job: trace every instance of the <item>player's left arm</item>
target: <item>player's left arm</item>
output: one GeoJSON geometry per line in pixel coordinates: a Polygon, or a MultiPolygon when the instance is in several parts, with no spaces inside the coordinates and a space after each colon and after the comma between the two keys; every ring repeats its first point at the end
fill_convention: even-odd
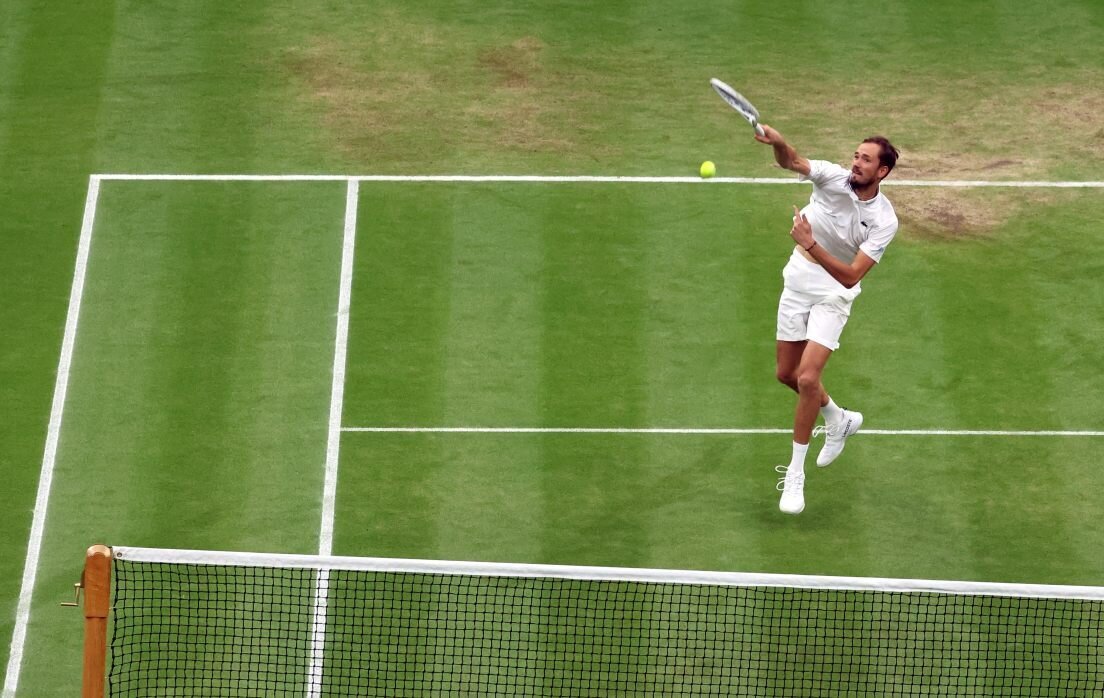
{"type": "Polygon", "coordinates": [[[848,264],[840,260],[816,243],[813,237],[811,224],[795,205],[794,210],[794,225],[791,231],[791,235],[796,243],[802,247],[811,256],[834,278],[846,288],[851,288],[860,282],[865,275],[872,269],[876,261],[860,249],[852,262],[848,264]]]}
{"type": "Polygon", "coordinates": [[[809,250],[809,254],[820,263],[823,268],[844,287],[849,289],[858,284],[877,262],[860,249],[851,264],[846,264],[829,253],[818,244],[809,250]]]}

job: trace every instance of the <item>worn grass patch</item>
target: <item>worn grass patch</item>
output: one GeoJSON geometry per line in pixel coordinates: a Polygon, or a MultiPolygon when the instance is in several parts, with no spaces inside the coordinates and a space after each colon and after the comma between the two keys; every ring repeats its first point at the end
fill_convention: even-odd
{"type": "Polygon", "coordinates": [[[570,79],[548,68],[545,43],[538,37],[528,35],[500,41],[474,40],[458,28],[408,23],[393,10],[385,15],[389,28],[373,32],[372,41],[343,41],[333,36],[319,36],[284,53],[281,67],[295,84],[302,100],[321,111],[324,125],[341,151],[357,160],[403,162],[409,158],[481,151],[568,153],[579,147],[577,135],[586,131],[572,107],[587,94],[570,90],[565,83],[570,79]]]}
{"type": "MultiPolygon", "coordinates": [[[[274,64],[338,149],[355,161],[425,172],[425,160],[441,160],[441,167],[529,167],[567,172],[590,171],[596,162],[606,172],[664,174],[711,156],[729,172],[754,175],[770,171],[770,155],[736,138],[744,134],[710,92],[706,80],[715,72],[729,78],[730,67],[670,60],[685,50],[653,33],[643,43],[611,42],[568,46],[555,34],[520,26],[490,31],[469,23],[443,21],[397,8],[382,8],[366,30],[311,35],[284,50],[274,64]]],[[[896,177],[922,179],[1068,179],[1104,169],[1104,91],[1104,68],[1093,66],[1051,72],[1040,68],[1012,76],[991,69],[960,73],[918,62],[903,80],[899,66],[872,66],[861,75],[764,63],[737,81],[771,123],[808,156],[845,160],[859,138],[877,133],[890,137],[903,151],[896,177]]],[[[973,218],[964,212],[935,216],[932,225],[971,229],[973,218]]],[[[943,210],[957,211],[950,195],[943,210]]]]}
{"type": "Polygon", "coordinates": [[[1057,205],[1077,195],[1068,190],[1032,188],[978,188],[894,187],[886,185],[886,193],[895,207],[903,233],[912,238],[922,239],[949,240],[971,237],[987,237],[997,234],[1010,221],[1044,207],[1057,205]]]}
{"type": "Polygon", "coordinates": [[[927,73],[919,66],[906,82],[895,76],[873,76],[860,82],[827,74],[804,74],[758,78],[753,89],[765,120],[785,132],[796,132],[794,140],[809,139],[806,149],[822,151],[877,132],[890,137],[903,151],[895,177],[908,178],[953,179],[1045,179],[1048,173],[1073,161],[1079,166],[1104,166],[1104,93],[1098,87],[1104,83],[1104,69],[1084,70],[1055,82],[1042,74],[1015,81],[1006,75],[976,74],[954,80],[940,74],[927,73]]]}

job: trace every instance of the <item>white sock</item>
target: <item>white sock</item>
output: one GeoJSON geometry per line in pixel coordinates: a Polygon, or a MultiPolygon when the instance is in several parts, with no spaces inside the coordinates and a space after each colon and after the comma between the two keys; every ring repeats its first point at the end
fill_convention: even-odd
{"type": "Polygon", "coordinates": [[[808,444],[800,444],[794,441],[791,461],[789,465],[789,470],[803,473],[804,466],[804,462],[809,446],[808,444]]]}
{"type": "Polygon", "coordinates": [[[820,414],[824,417],[825,423],[830,424],[838,422],[843,418],[843,411],[829,395],[828,403],[820,408],[820,414]]]}

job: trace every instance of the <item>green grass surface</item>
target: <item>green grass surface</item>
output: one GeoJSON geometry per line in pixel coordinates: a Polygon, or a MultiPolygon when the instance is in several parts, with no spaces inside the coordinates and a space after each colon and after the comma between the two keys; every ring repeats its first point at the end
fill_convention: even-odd
{"type": "MultiPolygon", "coordinates": [[[[38,583],[42,590],[60,590],[74,582],[72,560],[87,547],[85,538],[187,541],[188,547],[285,550],[303,553],[317,551],[318,507],[326,433],[342,231],[343,192],[336,186],[141,184],[106,187],[100,201],[52,495],[38,583]]],[[[36,605],[24,666],[32,692],[64,692],[74,679],[53,669],[61,662],[72,667],[80,647],[64,637],[75,616],[57,606],[57,596],[44,591],[36,605]]]]}
{"type": "MultiPolygon", "coordinates": [[[[743,89],[807,155],[840,161],[868,131],[883,131],[904,148],[899,178],[1101,179],[1104,10],[1098,2],[874,3],[861,9],[749,2],[738,5],[400,3],[340,6],[329,3],[108,2],[66,7],[19,0],[0,4],[0,328],[4,512],[0,513],[0,637],[11,637],[51,404],[88,176],[94,172],[243,172],[693,174],[702,159],[716,160],[720,175],[777,175],[769,156],[704,85],[715,74],[743,89]]],[[[800,187],[365,184],[361,191],[344,425],[786,426],[793,398],[773,381],[773,319],[790,204],[805,198],[800,187]]],[[[79,614],[56,606],[78,576],[81,551],[92,542],[301,551],[315,550],[329,399],[344,198],[341,185],[109,183],[101,196],[20,695],[70,695],[76,686],[79,614]]],[[[335,539],[338,553],[1102,584],[1094,440],[869,436],[850,445],[839,467],[810,475],[808,510],[796,520],[777,516],[772,466],[786,457],[785,437],[344,434],[335,539]]],[[[888,188],[904,223],[898,239],[869,279],[825,382],[840,401],[867,411],[870,428],[1100,429],[1101,257],[1095,253],[1100,190],[1056,193],[888,188]]]]}
{"type": "MultiPolygon", "coordinates": [[[[392,184],[364,187],[360,246],[376,251],[357,270],[344,421],[347,426],[501,426],[664,427],[786,426],[794,400],[773,379],[773,305],[779,286],[777,263],[790,247],[770,232],[773,214],[799,193],[778,188],[596,185],[419,186],[392,184]],[[445,298],[418,292],[420,273],[449,279],[445,298]],[[418,213],[395,219],[395,207],[418,213]],[[740,221],[730,226],[709,225],[708,220],[740,221]]],[[[1098,480],[1085,460],[1093,445],[1070,439],[870,436],[849,447],[850,464],[811,474],[808,511],[796,522],[777,518],[768,467],[788,456],[784,437],[740,436],[501,434],[472,436],[347,433],[342,461],[375,464],[342,472],[338,518],[355,522],[337,538],[345,551],[434,557],[891,576],[1089,582],[1104,573],[1072,548],[1055,555],[1045,542],[1059,528],[1096,537],[1088,491],[1067,491],[1066,469],[1079,462],[1078,485],[1098,480]],[[983,541],[996,534],[1003,542],[999,555],[979,555],[972,545],[954,551],[957,528],[983,541]],[[838,540],[853,542],[841,556],[838,540]]],[[[1046,334],[1055,331],[1080,347],[1099,341],[1101,329],[1076,320],[1052,321],[1070,302],[1057,295],[1046,261],[1059,254],[1074,278],[1094,278],[1099,261],[1076,255],[1076,225],[1059,210],[1039,210],[1026,230],[1046,231],[1047,247],[1033,246],[1010,226],[1003,243],[901,242],[869,278],[827,380],[839,398],[866,408],[870,427],[886,429],[1093,429],[1099,391],[1091,353],[1073,354],[1046,334]]],[[[1077,303],[1102,308],[1104,294],[1085,288],[1077,303]]]]}

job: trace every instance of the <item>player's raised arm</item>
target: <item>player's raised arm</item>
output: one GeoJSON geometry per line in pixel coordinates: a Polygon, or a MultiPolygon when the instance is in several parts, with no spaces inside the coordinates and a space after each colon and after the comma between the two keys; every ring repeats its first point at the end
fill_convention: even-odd
{"type": "Polygon", "coordinates": [[[807,159],[799,155],[793,147],[788,144],[780,133],[766,124],[760,124],[764,132],[762,136],[757,134],[754,136],[757,141],[773,146],[775,158],[779,165],[784,168],[806,176],[810,174],[810,164],[807,159]]]}

